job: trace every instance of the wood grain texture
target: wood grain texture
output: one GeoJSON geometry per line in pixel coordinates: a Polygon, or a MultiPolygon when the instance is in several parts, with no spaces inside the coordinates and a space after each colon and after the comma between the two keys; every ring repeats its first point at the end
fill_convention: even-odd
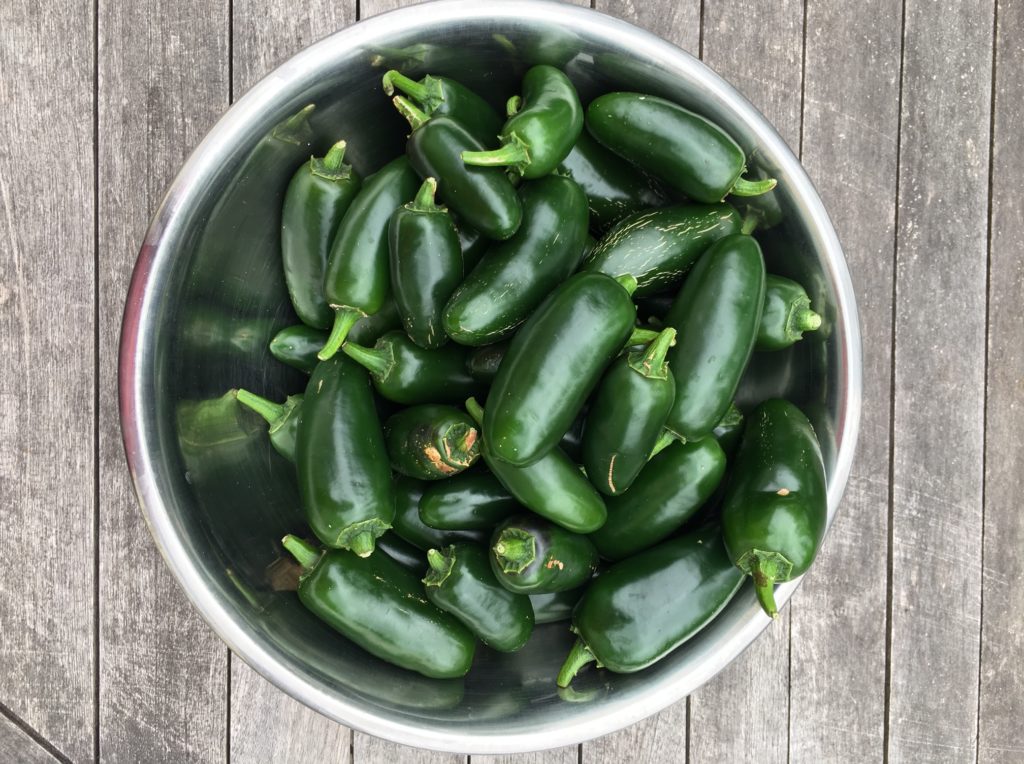
{"type": "Polygon", "coordinates": [[[0,545],[8,556],[0,576],[0,701],[68,757],[84,762],[92,758],[94,746],[94,466],[94,326],[93,123],[93,18],[91,2],[76,0],[52,4],[42,15],[36,2],[13,0],[0,7],[0,269],[0,479],[0,545]]]}
{"type": "Polygon", "coordinates": [[[550,750],[523,754],[496,756],[474,755],[469,758],[469,764],[579,764],[579,746],[573,745],[550,750]]]}
{"type": "Polygon", "coordinates": [[[989,1],[932,3],[907,0],[905,12],[898,205],[894,382],[891,658],[888,753],[890,761],[971,761],[976,751],[980,622],[987,227],[993,4],[989,1]]]}
{"type": "Polygon", "coordinates": [[[188,2],[167,4],[154,1],[131,3],[102,0],[99,4],[99,316],[99,462],[102,497],[100,509],[100,756],[105,761],[224,761],[227,738],[227,650],[187,601],[155,547],[128,479],[118,425],[116,393],[117,349],[121,317],[129,276],[144,232],[176,170],[228,105],[228,3],[188,2]]]}
{"type": "Polygon", "coordinates": [[[792,608],[790,752],[793,762],[876,761],[882,759],[885,718],[887,557],[889,498],[893,265],[898,128],[901,8],[885,0],[854,4],[831,0],[808,0],[802,163],[818,189],[843,244],[859,306],[863,339],[863,409],[859,446],[842,504],[812,573],[805,580],[792,608]]]}
{"type": "Polygon", "coordinates": [[[699,0],[686,0],[679,2],[668,0],[659,0],[655,2],[647,2],[643,0],[595,0],[593,7],[597,10],[622,19],[655,33],[685,50],[695,56],[699,54],[701,30],[701,5],[699,0]]]}
{"type": "Polygon", "coordinates": [[[0,715],[0,761],[11,762],[17,762],[21,764],[55,764],[62,761],[49,752],[27,733],[4,715],[0,715]]]}
{"type": "Polygon", "coordinates": [[[361,732],[353,732],[353,763],[358,764],[421,764],[468,764],[468,757],[464,755],[439,752],[399,745],[361,732]]]}
{"type": "Polygon", "coordinates": [[[1024,121],[1024,50],[1020,43],[1020,30],[1024,28],[1024,2],[999,2],[996,42],[992,172],[992,188],[988,333],[988,363],[985,459],[985,515],[982,581],[982,629],[978,761],[987,764],[1024,759],[1024,734],[1020,728],[1024,713],[1024,689],[1021,684],[1024,649],[1024,517],[1020,507],[1020,477],[1024,472],[1024,454],[1020,434],[1024,428],[1024,317],[1019,304],[1024,291],[1024,212],[1016,182],[1024,171],[1024,139],[1019,128],[1024,121]]]}

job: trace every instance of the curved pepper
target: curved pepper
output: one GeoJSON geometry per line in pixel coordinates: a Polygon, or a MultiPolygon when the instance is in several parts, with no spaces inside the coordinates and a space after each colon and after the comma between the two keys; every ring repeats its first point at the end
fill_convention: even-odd
{"type": "Polygon", "coordinates": [[[423,551],[433,548],[439,548],[458,541],[470,541],[485,544],[489,535],[484,531],[472,530],[439,530],[424,524],[419,515],[419,505],[426,486],[425,482],[398,475],[394,478],[394,487],[396,512],[393,524],[395,533],[405,541],[423,551]]]}
{"type": "Polygon", "coordinates": [[[496,375],[501,362],[509,346],[509,342],[505,341],[481,347],[473,351],[467,356],[466,363],[467,372],[475,379],[484,384],[491,384],[496,375]]]}
{"type": "Polygon", "coordinates": [[[385,93],[392,97],[396,88],[411,100],[429,117],[448,117],[459,123],[482,145],[493,145],[502,126],[502,120],[492,107],[475,92],[453,79],[429,74],[417,82],[393,69],[385,73],[382,80],[385,93]]]}
{"type": "Polygon", "coordinates": [[[571,590],[590,580],[599,565],[597,551],[586,536],[570,532],[561,527],[536,516],[523,515],[507,519],[494,530],[491,539],[490,563],[499,583],[510,591],[528,594],[540,594],[571,590]]]}
{"type": "MultiPolygon", "coordinates": [[[[277,360],[310,375],[319,361],[317,355],[326,342],[329,336],[328,332],[315,329],[304,324],[298,324],[280,330],[270,341],[269,348],[271,355],[277,360]]],[[[348,332],[347,340],[362,344],[372,344],[385,333],[401,326],[396,305],[392,299],[388,299],[377,313],[359,319],[348,332]]]]}
{"type": "Polygon", "coordinates": [[[422,551],[402,538],[392,529],[385,533],[376,540],[375,554],[385,553],[405,569],[418,576],[422,576],[427,566],[422,551]]]}
{"type": "Polygon", "coordinates": [[[403,475],[424,480],[437,480],[453,476],[472,466],[479,456],[479,433],[475,423],[465,412],[450,406],[435,404],[427,404],[406,408],[390,417],[384,425],[385,441],[392,468],[403,475]]]}
{"type": "Polygon", "coordinates": [[[419,517],[425,525],[441,530],[490,530],[504,519],[522,508],[494,476],[486,472],[473,471],[427,486],[419,503],[419,517]]]}
{"type": "Polygon", "coordinates": [[[278,404],[239,388],[235,393],[239,402],[264,418],[269,425],[268,436],[275,450],[291,462],[295,463],[296,441],[298,426],[301,418],[303,395],[288,396],[284,404],[278,404]]]}
{"type": "Polygon", "coordinates": [[[579,588],[564,591],[529,595],[534,611],[535,623],[540,624],[569,620],[575,607],[585,590],[585,586],[579,588]]]}
{"type": "Polygon", "coordinates": [[[796,282],[780,276],[767,274],[765,284],[765,300],[754,349],[760,351],[780,350],[790,346],[801,339],[804,332],[817,330],[821,325],[822,319],[820,315],[812,310],[810,299],[802,286],[796,282]]]}

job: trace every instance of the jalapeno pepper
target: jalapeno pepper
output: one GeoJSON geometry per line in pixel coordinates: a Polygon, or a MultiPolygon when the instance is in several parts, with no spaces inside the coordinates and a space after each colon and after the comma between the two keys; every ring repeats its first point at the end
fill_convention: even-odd
{"type": "Polygon", "coordinates": [[[433,548],[439,548],[458,541],[469,541],[486,544],[488,537],[487,531],[469,530],[438,530],[424,524],[419,515],[419,505],[426,486],[424,482],[399,475],[395,477],[393,489],[395,494],[396,514],[393,522],[394,530],[402,539],[423,551],[433,548]]]}
{"type": "Polygon", "coordinates": [[[678,529],[699,510],[721,483],[726,465],[726,457],[717,441],[711,437],[686,443],[675,442],[650,459],[627,492],[606,500],[608,518],[604,526],[589,536],[603,558],[616,562],[659,543],[678,529]]]}
{"type": "Polygon", "coordinates": [[[522,515],[507,519],[494,529],[491,539],[491,566],[501,585],[513,592],[532,594],[550,593],[575,589],[591,579],[598,566],[598,553],[587,536],[574,533],[536,516],[522,515]]]}
{"type": "Polygon", "coordinates": [[[502,119],[488,103],[476,93],[453,79],[441,76],[427,75],[417,82],[391,69],[383,75],[383,89],[388,96],[393,96],[396,88],[413,101],[429,117],[449,117],[460,124],[480,143],[486,146],[493,145],[502,126],[502,119]]]}
{"type": "Polygon", "coordinates": [[[564,591],[529,595],[534,612],[535,624],[541,624],[569,620],[573,610],[585,590],[585,586],[579,588],[564,591]]]}
{"type": "MultiPolygon", "coordinates": [[[[562,450],[556,447],[534,463],[525,467],[518,467],[495,458],[490,448],[487,432],[485,427],[481,449],[482,457],[490,470],[513,496],[525,507],[571,531],[578,533],[589,533],[602,526],[606,518],[606,509],[601,496],[562,450]]],[[[484,411],[474,399],[466,401],[466,408],[479,425],[484,421],[484,411]]]]}
{"type": "Polygon", "coordinates": [[[581,266],[581,270],[602,273],[614,277],[630,273],[638,284],[635,295],[642,297],[677,286],[696,261],[711,244],[728,235],[740,232],[741,222],[739,214],[728,204],[701,205],[685,204],[640,212],[622,220],[600,240],[594,250],[581,266]]]}
{"type": "Polygon", "coordinates": [[[465,370],[466,349],[451,345],[429,350],[416,346],[403,331],[392,331],[379,338],[372,349],[350,342],[343,344],[343,351],[370,371],[374,386],[381,396],[397,403],[408,405],[436,402],[456,402],[475,392],[480,386],[465,370]]]}
{"type": "Polygon", "coordinates": [[[666,318],[666,324],[677,329],[679,339],[669,355],[669,364],[676,381],[676,400],[666,424],[667,429],[688,440],[696,440],[710,433],[727,411],[752,351],[763,306],[765,271],[760,247],[755,239],[747,235],[737,234],[720,239],[700,259],[682,288],[666,318]]]}
{"type": "Polygon", "coordinates": [[[712,431],[712,435],[729,459],[733,458],[739,446],[744,428],[745,418],[742,411],[732,402],[725,414],[712,431]]]}
{"type": "Polygon", "coordinates": [[[489,394],[484,429],[490,450],[496,458],[518,466],[530,464],[555,447],[574,420],[605,369],[630,337],[635,321],[635,308],[630,298],[635,282],[630,276],[622,276],[622,283],[602,274],[582,273],[574,276],[557,288],[516,335],[502,362],[489,394]]]}
{"type": "Polygon", "coordinates": [[[479,434],[475,423],[465,412],[450,406],[435,404],[426,404],[407,408],[390,417],[384,425],[385,442],[393,469],[404,475],[424,480],[438,480],[456,475],[474,464],[479,456],[479,434]]]}
{"type": "Polygon", "coordinates": [[[762,403],[750,414],[725,494],[722,518],[725,545],[731,559],[740,570],[753,578],[758,599],[768,616],[777,617],[774,595],[774,583],[788,581],[805,573],[815,558],[824,534],[828,511],[826,481],[819,443],[807,418],[796,406],[784,400],[774,399],[762,403]]]}
{"type": "Polygon", "coordinates": [[[289,396],[283,404],[277,404],[240,388],[235,394],[239,402],[264,418],[269,425],[268,433],[270,441],[276,451],[291,462],[295,463],[296,438],[302,410],[303,395],[289,396]]]}
{"type": "Polygon", "coordinates": [[[390,221],[389,236],[391,287],[406,333],[418,345],[427,349],[439,347],[449,340],[442,327],[441,315],[445,305],[463,278],[463,261],[458,234],[446,208],[437,206],[433,200],[438,185],[434,178],[426,178],[414,201],[396,209],[390,221]]]}
{"type": "Polygon", "coordinates": [[[389,221],[395,210],[415,194],[419,181],[405,157],[399,157],[368,178],[343,218],[332,243],[324,283],[324,297],[336,314],[330,336],[318,357],[322,360],[331,358],[341,346],[353,325],[363,316],[373,315],[383,307],[390,290],[388,232],[389,221]]]}
{"type": "MultiPolygon", "coordinates": [[[[328,332],[315,329],[303,324],[283,328],[270,341],[269,348],[271,355],[279,361],[308,374],[312,372],[319,360],[316,356],[328,339],[328,332]]],[[[348,332],[347,339],[355,343],[372,344],[385,333],[401,326],[396,305],[392,299],[388,299],[377,313],[359,319],[348,332]]]]}
{"type": "Polygon", "coordinates": [[[530,68],[523,77],[522,96],[513,96],[508,103],[508,118],[499,135],[502,148],[486,151],[462,151],[462,158],[467,164],[477,166],[506,166],[526,179],[535,179],[550,174],[568,155],[582,130],[584,122],[584,113],[575,88],[567,76],[557,68],[543,64],[530,68]]]}
{"type": "Polygon", "coordinates": [[[576,270],[582,256],[588,225],[587,200],[581,188],[569,178],[550,176],[537,181],[523,184],[519,192],[523,211],[522,223],[513,237],[490,248],[451,297],[443,316],[445,331],[458,343],[475,346],[488,345],[508,337],[541,303],[554,288],[576,270]]]}
{"type": "Polygon", "coordinates": [[[460,155],[463,150],[480,150],[484,148],[461,124],[447,117],[429,117],[404,98],[396,96],[392,102],[411,124],[412,132],[406,145],[406,153],[411,164],[422,177],[433,177],[439,179],[442,200],[467,223],[490,239],[503,240],[513,235],[519,225],[522,215],[519,199],[511,182],[500,168],[468,167],[462,161],[460,155]]]}
{"type": "Polygon", "coordinates": [[[558,675],[557,684],[566,688],[582,666],[593,661],[615,673],[632,673],[650,666],[693,636],[720,612],[740,588],[742,576],[726,555],[719,529],[710,527],[670,540],[615,564],[591,583],[574,611],[573,629],[579,637],[558,675]]]}
{"type": "Polygon", "coordinates": [[[766,276],[764,305],[754,349],[760,351],[780,350],[790,346],[801,339],[804,332],[817,330],[821,324],[821,316],[812,310],[809,297],[801,285],[794,281],[780,276],[770,274],[766,276]]]}
{"type": "Polygon", "coordinates": [[[484,346],[470,353],[466,360],[466,369],[471,376],[478,381],[485,384],[490,384],[496,375],[501,362],[510,344],[506,341],[484,346]]]}
{"type": "Polygon", "coordinates": [[[376,540],[375,554],[383,553],[387,555],[404,568],[417,576],[422,576],[427,567],[422,551],[399,536],[392,529],[385,533],[376,540]]]}
{"type": "Polygon", "coordinates": [[[322,552],[297,537],[289,535],[282,540],[284,546],[305,568],[298,587],[298,596],[304,606],[337,631],[368,652],[388,662],[433,678],[462,677],[470,668],[476,645],[474,637],[461,623],[429,602],[424,596],[420,580],[386,555],[375,555],[366,559],[340,551],[322,552]]]}
{"type": "Polygon", "coordinates": [[[320,363],[311,376],[305,393],[296,440],[296,463],[301,500],[310,526],[319,539],[329,547],[350,549],[360,556],[370,556],[374,547],[374,540],[390,527],[396,511],[383,436],[367,374],[356,364],[343,356],[320,363]]]}
{"type": "Polygon", "coordinates": [[[705,118],[664,99],[638,93],[616,92],[600,96],[589,104],[586,120],[588,130],[603,145],[693,200],[707,203],[720,202],[726,195],[755,196],[769,191],[777,185],[774,179],[751,181],[741,177],[746,169],[746,158],[742,149],[724,130],[705,118]]]}
{"type": "Polygon", "coordinates": [[[464,273],[470,272],[483,256],[491,241],[478,231],[462,221],[456,219],[456,226],[459,238],[462,255],[464,273]]]}
{"type": "Polygon", "coordinates": [[[282,210],[281,243],[285,281],[296,313],[305,324],[318,329],[329,329],[335,316],[323,295],[324,275],[332,242],[342,218],[361,187],[361,178],[344,160],[346,141],[338,141],[323,158],[313,157],[296,171],[287,189],[282,210]]]}
{"type": "Polygon", "coordinates": [[[626,492],[647,463],[674,402],[675,384],[665,359],[670,347],[675,341],[676,330],[668,327],[646,349],[629,353],[616,361],[602,379],[586,420],[582,442],[583,464],[592,483],[605,495],[615,496],[626,492]]]}
{"type": "Polygon", "coordinates": [[[460,475],[427,486],[419,503],[419,515],[422,522],[431,527],[442,530],[491,530],[503,519],[523,509],[492,474],[476,471],[460,475]]]}
{"type": "Polygon", "coordinates": [[[461,543],[451,545],[442,550],[430,549],[427,554],[429,569],[423,580],[427,598],[436,606],[454,616],[486,645],[501,652],[512,652],[521,648],[528,640],[533,630],[534,615],[529,597],[509,591],[500,585],[491,568],[485,548],[476,544],[461,543]]]}

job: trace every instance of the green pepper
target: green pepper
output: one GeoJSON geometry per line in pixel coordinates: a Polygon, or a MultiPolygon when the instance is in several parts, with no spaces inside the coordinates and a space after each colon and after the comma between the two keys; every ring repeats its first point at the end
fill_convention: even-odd
{"type": "Polygon", "coordinates": [[[666,202],[664,194],[638,169],[602,146],[586,131],[582,131],[571,151],[559,165],[557,172],[575,180],[586,193],[589,203],[591,228],[602,233],[622,219],[645,210],[663,206],[666,202]]]}
{"type": "Polygon", "coordinates": [[[659,334],[657,339],[644,349],[620,357],[612,366],[601,381],[586,421],[582,442],[583,464],[592,483],[606,496],[616,496],[627,491],[646,464],[674,402],[675,383],[665,359],[670,347],[675,341],[676,330],[669,328],[659,334]]]}
{"type": "Polygon", "coordinates": [[[732,459],[738,449],[741,439],[745,421],[743,412],[732,402],[725,414],[712,431],[712,435],[718,442],[728,459],[732,459]]]}
{"type": "MultiPolygon", "coordinates": [[[[328,332],[315,329],[303,324],[297,324],[280,330],[270,341],[269,348],[271,355],[279,361],[308,374],[312,373],[319,360],[316,356],[328,339],[328,332]]],[[[362,344],[372,344],[381,336],[387,332],[400,327],[401,323],[394,300],[388,299],[377,313],[359,319],[348,332],[347,340],[362,344]]]]}
{"type": "Polygon", "coordinates": [[[585,586],[579,588],[564,591],[529,595],[534,612],[535,623],[540,624],[556,622],[570,619],[574,608],[585,590],[585,586]]]}
{"type": "Polygon", "coordinates": [[[621,350],[634,329],[635,309],[630,297],[636,282],[628,275],[621,282],[601,274],[583,273],[575,275],[558,287],[518,332],[502,362],[487,399],[484,433],[494,456],[515,466],[526,466],[554,448],[571,425],[605,369],[621,350]]]}
{"type": "MultiPolygon", "coordinates": [[[[482,457],[490,470],[513,496],[525,507],[575,533],[588,533],[598,529],[605,521],[607,512],[602,498],[578,468],[560,448],[554,448],[535,462],[525,467],[519,467],[493,457],[486,429],[483,432],[482,457]]],[[[470,414],[480,425],[484,418],[484,411],[472,397],[465,404],[470,414]]]]}
{"type": "Polygon", "coordinates": [[[500,585],[491,568],[485,548],[474,544],[460,543],[451,545],[443,550],[431,549],[426,553],[430,568],[423,580],[427,598],[436,606],[454,616],[487,646],[502,652],[513,652],[524,646],[533,631],[534,615],[529,597],[509,591],[500,585]]]}
{"type": "Polygon", "coordinates": [[[341,346],[353,325],[362,317],[375,314],[384,306],[390,290],[388,232],[390,219],[395,210],[415,194],[419,184],[415,173],[405,157],[399,157],[366,179],[361,190],[342,219],[332,244],[324,280],[324,295],[335,315],[330,337],[318,356],[322,361],[331,358],[341,346]]]}
{"type": "Polygon", "coordinates": [[[392,331],[379,338],[372,349],[350,342],[343,344],[343,351],[370,371],[374,386],[381,396],[397,403],[408,405],[460,401],[481,387],[465,370],[466,349],[452,345],[430,350],[419,347],[402,331],[392,331]]]}
{"type": "Polygon", "coordinates": [[[425,484],[421,481],[399,475],[395,476],[393,489],[395,496],[396,514],[393,522],[394,532],[405,541],[423,551],[433,548],[439,548],[458,541],[471,541],[479,543],[487,543],[488,532],[477,530],[438,530],[424,524],[419,515],[419,505],[425,489],[425,484]]]}
{"type": "Polygon", "coordinates": [[[442,327],[441,315],[445,305],[463,278],[463,261],[458,234],[446,208],[437,206],[433,200],[438,185],[434,178],[426,178],[414,201],[396,209],[390,221],[389,237],[391,286],[406,334],[419,346],[428,349],[440,347],[449,340],[442,327]]]}
{"type": "Polygon", "coordinates": [[[507,519],[494,529],[491,539],[490,563],[499,583],[508,590],[519,593],[536,594],[573,590],[590,580],[598,566],[598,554],[592,543],[586,536],[574,533],[534,515],[522,515],[507,519]]]}
{"type": "Polygon", "coordinates": [[[418,578],[386,555],[375,555],[365,559],[340,551],[322,551],[294,536],[288,534],[281,542],[305,569],[298,586],[298,596],[303,605],[318,617],[364,650],[388,662],[433,678],[461,677],[469,671],[477,642],[470,632],[452,616],[440,610],[426,599],[418,578]]]}
{"type": "Polygon", "coordinates": [[[582,463],[582,450],[583,432],[585,427],[586,415],[588,410],[585,406],[569,428],[563,435],[557,446],[575,463],[582,463]]]}
{"type": "Polygon", "coordinates": [[[415,102],[427,117],[448,117],[459,123],[482,145],[493,145],[502,126],[502,120],[490,105],[476,93],[453,79],[441,76],[427,75],[417,82],[393,69],[383,75],[383,89],[388,96],[393,96],[396,88],[415,102]]]}
{"type": "Polygon", "coordinates": [[[603,273],[613,277],[629,274],[637,279],[638,285],[635,295],[643,297],[676,287],[696,261],[710,245],[728,235],[741,232],[741,218],[734,208],[725,203],[709,205],[685,204],[640,212],[622,220],[600,240],[594,250],[580,268],[584,271],[603,273]]]}
{"type": "Polygon", "coordinates": [[[302,409],[303,395],[288,396],[283,404],[278,404],[242,389],[238,389],[235,394],[239,402],[264,418],[269,425],[268,433],[270,441],[277,452],[291,462],[295,463],[296,440],[302,409]]]}
{"type": "Polygon", "coordinates": [[[483,256],[490,244],[490,240],[478,231],[460,220],[456,219],[456,226],[459,238],[463,264],[463,270],[466,274],[471,271],[483,256]]]}
{"type": "Polygon", "coordinates": [[[283,204],[281,228],[281,247],[285,281],[296,313],[305,324],[318,329],[329,329],[334,315],[324,296],[324,275],[332,242],[342,218],[361,187],[361,178],[344,160],[346,141],[338,141],[323,158],[313,157],[296,171],[288,187],[283,204]]]}
{"type": "Polygon", "coordinates": [[[737,234],[720,239],[700,259],[683,286],[665,320],[666,324],[677,329],[679,340],[669,355],[669,363],[676,382],[676,400],[665,426],[675,434],[688,440],[696,440],[710,433],[728,409],[753,349],[764,300],[765,266],[759,245],[755,239],[747,235],[737,234]]]}
{"type": "Polygon", "coordinates": [[[508,102],[508,119],[499,134],[501,147],[493,150],[462,151],[462,158],[468,165],[489,167],[505,166],[526,179],[535,179],[550,174],[571,151],[584,126],[584,114],[575,87],[563,72],[552,66],[541,64],[530,68],[524,76],[522,83],[522,96],[513,96],[508,102]]]}
{"type": "Polygon", "coordinates": [[[395,508],[384,441],[367,374],[356,364],[343,356],[319,364],[311,376],[305,393],[296,440],[296,463],[301,500],[310,526],[319,539],[329,547],[348,549],[363,557],[372,554],[375,539],[391,527],[395,508]]]}
{"type": "Polygon", "coordinates": [[[810,299],[802,286],[796,282],[780,276],[767,274],[765,284],[765,297],[763,310],[754,349],[760,351],[770,351],[783,349],[802,339],[804,332],[817,330],[821,325],[822,317],[811,309],[810,299]]]}
{"type": "Polygon", "coordinates": [[[778,615],[774,599],[774,584],[791,580],[807,571],[820,547],[826,525],[828,506],[826,480],[819,444],[811,424],[795,405],[780,399],[773,399],[760,404],[750,415],[725,494],[722,518],[725,545],[731,559],[742,572],[753,577],[757,596],[767,614],[774,618],[778,615]]]}
{"type": "Polygon", "coordinates": [[[380,553],[386,554],[405,569],[418,576],[422,576],[427,567],[422,551],[402,538],[391,529],[378,538],[376,542],[375,554],[380,553]]]}
{"type": "Polygon", "coordinates": [[[390,417],[384,425],[385,441],[392,468],[403,475],[424,480],[437,480],[458,474],[474,464],[479,456],[479,433],[475,423],[465,412],[450,406],[435,404],[425,404],[406,408],[390,417]]]}
{"type": "Polygon", "coordinates": [[[473,351],[467,356],[466,363],[467,372],[475,379],[480,382],[486,384],[492,383],[502,360],[510,344],[506,341],[480,347],[473,351]]]}
{"type": "Polygon", "coordinates": [[[603,145],[693,200],[706,203],[720,202],[726,195],[755,196],[769,191],[777,185],[774,179],[751,181],[741,177],[746,169],[746,158],[742,149],[724,130],[705,118],[664,99],[637,93],[617,92],[603,95],[592,101],[587,110],[586,122],[588,130],[603,145]]]}
{"type": "Polygon", "coordinates": [[[513,237],[490,248],[450,299],[443,316],[445,331],[458,343],[475,346],[488,345],[506,338],[539,306],[553,289],[575,271],[581,259],[587,235],[588,213],[586,195],[573,180],[559,176],[551,176],[523,185],[519,191],[523,212],[522,223],[513,237]]]}
{"type": "Polygon", "coordinates": [[[604,526],[589,536],[604,559],[615,561],[623,559],[659,543],[681,527],[708,499],[722,481],[726,465],[726,457],[715,438],[705,438],[698,441],[685,443],[675,442],[653,457],[639,474],[629,491],[606,500],[608,518],[604,526]]]}
{"type": "Polygon", "coordinates": [[[427,486],[419,503],[419,515],[422,522],[431,527],[442,530],[490,530],[502,520],[522,508],[494,476],[486,472],[475,471],[453,477],[427,486]]]}
{"type": "Polygon", "coordinates": [[[619,562],[604,572],[588,587],[573,613],[573,629],[579,637],[558,675],[557,684],[566,688],[583,665],[593,661],[615,673],[632,673],[650,666],[693,636],[720,612],[740,588],[743,578],[725,553],[719,529],[710,527],[673,539],[619,562]]]}
{"type": "Polygon", "coordinates": [[[468,167],[461,161],[460,154],[465,149],[477,150],[485,148],[461,124],[447,117],[429,117],[404,98],[396,96],[392,102],[411,124],[412,132],[406,145],[406,153],[411,164],[422,177],[433,177],[439,180],[442,200],[464,221],[490,239],[501,240],[511,237],[519,226],[522,215],[519,199],[511,182],[499,168],[468,167]]]}

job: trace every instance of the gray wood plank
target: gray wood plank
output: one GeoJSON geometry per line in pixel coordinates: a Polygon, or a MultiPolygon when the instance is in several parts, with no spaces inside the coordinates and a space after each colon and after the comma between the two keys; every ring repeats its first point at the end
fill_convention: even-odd
{"type": "Polygon", "coordinates": [[[993,763],[1024,759],[1024,737],[1020,725],[1024,714],[1024,588],[1024,514],[1020,510],[1020,477],[1024,472],[1024,452],[1019,435],[1024,428],[1021,381],[1024,377],[1024,316],[1020,309],[1020,298],[1024,291],[1024,212],[1016,180],[1024,173],[1024,144],[1019,127],[1024,121],[1024,48],[1020,43],[1020,30],[1024,28],[1024,3],[999,2],[996,41],[994,115],[988,335],[988,363],[985,462],[985,514],[982,583],[982,636],[978,748],[978,762],[993,763]]]}
{"type": "Polygon", "coordinates": [[[859,447],[841,508],[812,572],[805,580],[792,609],[790,751],[793,762],[876,761],[882,759],[885,713],[887,562],[889,495],[893,261],[899,90],[901,7],[883,0],[854,4],[833,0],[808,0],[807,13],[805,96],[803,120],[803,164],[817,187],[842,241],[857,295],[863,335],[863,411],[859,447]]]}
{"type": "Polygon", "coordinates": [[[899,168],[894,379],[891,640],[888,754],[890,761],[970,761],[976,750],[979,662],[987,225],[993,3],[989,0],[935,3],[906,0],[899,168]]]}
{"type": "Polygon", "coordinates": [[[687,0],[683,2],[672,2],[672,0],[657,0],[653,2],[638,2],[634,0],[594,0],[593,7],[597,10],[622,19],[655,33],[696,56],[699,52],[701,7],[699,0],[687,0]]]}
{"type": "Polygon", "coordinates": [[[91,1],[71,0],[50,4],[44,13],[30,0],[11,0],[0,9],[0,251],[0,514],[0,544],[10,560],[0,573],[0,701],[71,759],[90,760],[94,750],[94,458],[94,291],[93,44],[94,22],[91,1]]]}
{"type": "Polygon", "coordinates": [[[573,745],[560,748],[537,752],[513,755],[497,756],[474,755],[470,757],[469,764],[578,764],[579,758],[579,746],[573,745]]]}
{"type": "Polygon", "coordinates": [[[228,651],[187,602],[156,549],[138,507],[125,468],[118,423],[116,393],[117,349],[120,321],[128,280],[142,236],[173,175],[228,104],[228,4],[191,1],[168,4],[154,1],[131,3],[102,0],[99,4],[99,211],[100,417],[99,448],[101,497],[100,518],[100,755],[105,760],[159,761],[224,760],[226,745],[228,651]]]}
{"type": "Polygon", "coordinates": [[[4,715],[0,714],[0,761],[11,762],[19,762],[19,764],[54,764],[61,761],[21,728],[4,715]]]}

